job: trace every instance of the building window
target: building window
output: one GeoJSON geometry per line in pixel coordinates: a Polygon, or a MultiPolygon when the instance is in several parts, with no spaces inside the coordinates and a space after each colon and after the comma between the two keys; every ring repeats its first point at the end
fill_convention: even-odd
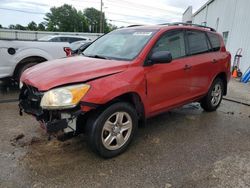
{"type": "Polygon", "coordinates": [[[230,32],[227,31],[223,32],[223,38],[225,45],[227,45],[228,37],[229,33],[230,32]]]}

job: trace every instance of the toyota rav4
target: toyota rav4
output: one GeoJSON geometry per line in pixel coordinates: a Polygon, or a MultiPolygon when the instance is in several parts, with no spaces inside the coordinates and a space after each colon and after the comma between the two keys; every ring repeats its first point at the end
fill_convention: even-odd
{"type": "Polygon", "coordinates": [[[73,136],[83,133],[87,134],[87,143],[93,151],[105,158],[113,157],[125,151],[135,135],[139,123],[144,123],[147,118],[191,102],[200,102],[202,108],[207,112],[215,111],[219,106],[223,97],[227,92],[227,84],[230,78],[230,68],[231,54],[227,52],[221,36],[214,29],[203,26],[179,23],[152,26],[135,26],[116,30],[103,36],[90,45],[81,56],[59,59],[52,62],[40,64],[26,70],[21,76],[21,90],[19,100],[20,114],[25,113],[33,115],[48,134],[60,138],[64,135],[73,136]]]}

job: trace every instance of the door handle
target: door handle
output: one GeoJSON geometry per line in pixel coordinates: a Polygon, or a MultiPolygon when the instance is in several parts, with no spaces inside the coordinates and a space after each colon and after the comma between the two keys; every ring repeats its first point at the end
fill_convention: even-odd
{"type": "Polygon", "coordinates": [[[216,59],[213,59],[212,62],[214,64],[218,62],[216,59]]]}
{"type": "Polygon", "coordinates": [[[184,66],[184,70],[189,70],[193,67],[192,66],[187,64],[184,66]]]}

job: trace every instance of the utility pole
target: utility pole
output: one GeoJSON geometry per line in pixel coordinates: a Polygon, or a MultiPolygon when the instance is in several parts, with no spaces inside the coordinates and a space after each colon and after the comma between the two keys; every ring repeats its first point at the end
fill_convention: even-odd
{"type": "Polygon", "coordinates": [[[103,25],[103,10],[102,12],[103,4],[103,0],[101,0],[100,14],[100,33],[104,32],[102,31],[103,25]]]}

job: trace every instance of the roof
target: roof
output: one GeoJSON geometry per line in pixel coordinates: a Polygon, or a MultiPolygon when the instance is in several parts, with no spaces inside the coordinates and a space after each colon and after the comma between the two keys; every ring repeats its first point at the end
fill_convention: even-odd
{"type": "Polygon", "coordinates": [[[205,4],[196,11],[193,15],[194,17],[196,15],[204,9],[215,0],[208,0],[205,4]]]}

